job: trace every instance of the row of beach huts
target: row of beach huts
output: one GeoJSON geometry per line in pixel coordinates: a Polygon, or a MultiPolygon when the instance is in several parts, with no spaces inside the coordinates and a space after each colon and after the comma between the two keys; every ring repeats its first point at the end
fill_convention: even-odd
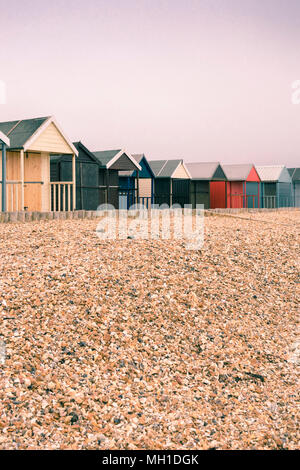
{"type": "Polygon", "coordinates": [[[148,208],[153,204],[181,205],[190,204],[194,207],[198,204],[204,204],[205,209],[240,208],[263,208],[300,207],[300,168],[288,168],[284,165],[256,166],[252,164],[240,164],[224,165],[218,162],[202,162],[186,163],[181,159],[159,160],[148,161],[144,154],[132,155],[124,149],[91,151],[81,142],[71,142],[53,117],[38,118],[5,122],[0,122],[0,208],[1,212],[28,211],[57,211],[96,210],[100,204],[108,203],[119,209],[127,209],[136,203],[141,203],[148,208]]]}

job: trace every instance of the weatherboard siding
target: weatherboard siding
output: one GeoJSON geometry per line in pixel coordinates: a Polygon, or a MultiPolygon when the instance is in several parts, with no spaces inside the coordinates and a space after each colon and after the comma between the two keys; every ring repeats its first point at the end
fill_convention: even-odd
{"type": "Polygon", "coordinates": [[[53,153],[60,153],[73,154],[73,151],[60,132],[57,128],[54,123],[51,123],[33,142],[30,146],[30,151],[37,151],[53,153]]]}
{"type": "Polygon", "coordinates": [[[188,174],[183,165],[184,164],[180,164],[177,168],[172,176],[172,178],[185,179],[190,179],[189,175],[188,174]]]}
{"type": "Polygon", "coordinates": [[[139,196],[142,197],[151,197],[152,195],[152,179],[150,178],[140,178],[139,181],[139,196]]]}

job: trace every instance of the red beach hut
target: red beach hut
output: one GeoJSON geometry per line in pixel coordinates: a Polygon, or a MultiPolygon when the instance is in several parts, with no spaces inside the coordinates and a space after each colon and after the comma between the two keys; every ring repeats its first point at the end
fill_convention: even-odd
{"type": "Polygon", "coordinates": [[[222,167],[227,178],[227,208],[256,208],[260,207],[260,196],[259,192],[260,178],[253,164],[235,164],[231,165],[223,165],[222,167]]]}

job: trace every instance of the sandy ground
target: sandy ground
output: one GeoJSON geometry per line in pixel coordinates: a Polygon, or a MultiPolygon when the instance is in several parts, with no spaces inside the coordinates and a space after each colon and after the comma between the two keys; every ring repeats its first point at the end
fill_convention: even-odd
{"type": "Polygon", "coordinates": [[[96,220],[51,221],[0,225],[0,449],[208,449],[299,449],[299,253],[300,211],[292,212],[243,214],[238,216],[211,216],[206,218],[205,241],[202,250],[186,250],[183,241],[137,240],[102,241],[96,236],[96,220]]]}

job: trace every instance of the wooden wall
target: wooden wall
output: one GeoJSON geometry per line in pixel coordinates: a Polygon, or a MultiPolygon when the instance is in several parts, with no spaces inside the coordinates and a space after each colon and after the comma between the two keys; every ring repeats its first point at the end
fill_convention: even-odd
{"type": "MultiPolygon", "coordinates": [[[[24,157],[24,207],[21,207],[22,203],[22,199],[21,195],[22,189],[22,184],[7,184],[7,211],[25,210],[34,211],[50,211],[50,158],[49,153],[43,153],[25,152],[24,157]],[[43,186],[40,182],[44,182],[43,186]],[[30,181],[34,184],[29,184],[30,181]]],[[[7,181],[21,182],[20,151],[7,151],[7,181]]],[[[0,181],[2,178],[2,155],[0,151],[0,181]]]]}
{"type": "Polygon", "coordinates": [[[150,178],[140,178],[139,181],[139,196],[142,197],[151,197],[152,195],[152,179],[150,178]]]}
{"type": "MultiPolygon", "coordinates": [[[[7,171],[7,175],[6,177],[7,181],[21,181],[20,160],[20,152],[6,151],[6,158],[7,166],[6,164],[7,171]]],[[[22,210],[21,205],[21,184],[7,184],[7,210],[10,211],[22,210]]],[[[0,180],[2,180],[2,153],[0,150],[0,180]]],[[[2,207],[2,189],[1,187],[0,196],[0,211],[2,207]]]]}
{"type": "Polygon", "coordinates": [[[72,150],[62,135],[57,128],[54,123],[51,123],[39,137],[34,141],[30,147],[30,151],[38,151],[52,153],[64,153],[68,154],[73,152],[72,150]]]}
{"type": "Polygon", "coordinates": [[[172,178],[186,179],[190,179],[190,178],[183,165],[184,164],[180,164],[173,175],[172,174],[172,178]]]}

